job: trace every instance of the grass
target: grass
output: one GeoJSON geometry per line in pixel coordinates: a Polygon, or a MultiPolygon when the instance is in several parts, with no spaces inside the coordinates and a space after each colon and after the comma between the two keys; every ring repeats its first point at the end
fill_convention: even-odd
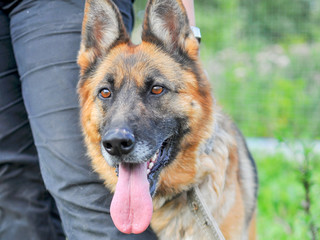
{"type": "Polygon", "coordinates": [[[318,237],[319,236],[320,218],[320,207],[318,203],[318,199],[320,194],[320,187],[318,183],[320,182],[320,156],[313,156],[310,167],[312,169],[311,174],[310,182],[313,183],[311,190],[310,214],[306,214],[304,207],[307,204],[305,200],[305,189],[302,183],[302,173],[300,170],[301,164],[280,154],[265,156],[255,153],[259,174],[260,187],[258,198],[258,235],[260,240],[267,240],[271,239],[284,240],[319,239],[313,238],[310,228],[311,223],[316,224],[318,237]]]}

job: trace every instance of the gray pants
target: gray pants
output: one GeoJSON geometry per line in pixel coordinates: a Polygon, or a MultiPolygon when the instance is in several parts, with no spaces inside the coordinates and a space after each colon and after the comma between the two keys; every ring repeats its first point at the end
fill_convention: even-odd
{"type": "MultiPolygon", "coordinates": [[[[79,47],[84,4],[83,0],[46,0],[0,1],[0,240],[28,239],[37,240],[65,239],[65,235],[71,240],[126,239],[157,239],[150,229],[140,235],[124,235],[115,228],[109,215],[109,207],[112,196],[106,189],[91,168],[89,160],[86,156],[78,119],[79,110],[76,89],[79,73],[76,58],[79,47]]],[[[133,20],[131,0],[115,0],[121,10],[128,30],[132,29],[133,20]]]]}

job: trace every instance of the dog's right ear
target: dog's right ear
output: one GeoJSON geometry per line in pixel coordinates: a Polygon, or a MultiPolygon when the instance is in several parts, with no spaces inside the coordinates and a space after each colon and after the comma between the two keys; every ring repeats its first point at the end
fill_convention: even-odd
{"type": "Polygon", "coordinates": [[[82,36],[79,54],[78,57],[78,63],[81,69],[80,73],[82,77],[98,60],[98,59],[105,55],[111,48],[121,43],[125,43],[130,41],[129,35],[127,33],[119,11],[116,5],[110,0],[86,0],[84,15],[82,26],[82,36]]]}

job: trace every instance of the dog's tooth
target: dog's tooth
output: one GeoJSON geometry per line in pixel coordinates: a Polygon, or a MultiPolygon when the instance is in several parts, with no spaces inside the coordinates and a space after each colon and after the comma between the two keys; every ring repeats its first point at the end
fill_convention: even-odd
{"type": "Polygon", "coordinates": [[[155,162],[157,157],[157,154],[154,154],[151,160],[151,162],[155,162]]]}
{"type": "Polygon", "coordinates": [[[149,169],[152,169],[154,165],[154,163],[152,161],[149,165],[149,169]]]}
{"type": "Polygon", "coordinates": [[[150,169],[147,169],[147,174],[151,173],[150,172],[150,169]]]}

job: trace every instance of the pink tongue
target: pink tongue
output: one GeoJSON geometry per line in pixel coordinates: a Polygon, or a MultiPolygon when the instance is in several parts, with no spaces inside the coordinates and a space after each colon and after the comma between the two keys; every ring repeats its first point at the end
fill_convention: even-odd
{"type": "Polygon", "coordinates": [[[147,163],[137,164],[132,164],[122,163],[119,167],[119,176],[115,192],[111,204],[110,210],[112,219],[116,227],[122,232],[127,234],[132,233],[138,234],[146,230],[150,223],[152,215],[153,209],[152,201],[149,190],[149,183],[147,179],[147,163]]]}

